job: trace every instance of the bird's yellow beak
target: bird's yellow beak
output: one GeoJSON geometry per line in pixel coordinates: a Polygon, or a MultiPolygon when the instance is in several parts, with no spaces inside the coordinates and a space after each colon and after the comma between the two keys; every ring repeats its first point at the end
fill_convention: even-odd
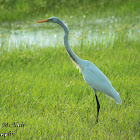
{"type": "Polygon", "coordinates": [[[46,19],[48,20],[41,20],[34,23],[37,23],[48,22],[50,20],[46,19]]]}

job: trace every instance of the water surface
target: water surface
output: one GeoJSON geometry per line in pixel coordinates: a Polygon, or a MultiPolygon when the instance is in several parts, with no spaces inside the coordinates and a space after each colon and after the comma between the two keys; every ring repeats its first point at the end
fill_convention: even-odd
{"type": "MultiPolygon", "coordinates": [[[[140,30],[140,26],[139,17],[136,17],[133,19],[129,17],[122,18],[114,17],[114,16],[106,18],[99,19],[94,17],[95,18],[89,18],[89,19],[85,16],[84,15],[82,19],[77,19],[71,16],[68,20],[64,18],[64,21],[67,25],[70,31],[69,38],[69,42],[71,46],[78,46],[82,45],[85,46],[93,44],[94,45],[99,45],[97,44],[102,42],[103,46],[107,47],[113,43],[116,38],[123,34],[130,40],[139,40],[140,30]]],[[[5,46],[8,48],[12,48],[14,47],[18,48],[23,47],[34,47],[32,46],[41,47],[45,47],[50,46],[54,47],[63,46],[63,40],[64,32],[62,28],[58,25],[53,23],[44,23],[36,24],[33,20],[33,22],[29,21],[31,22],[23,22],[7,23],[3,23],[0,27],[0,47],[5,46]]]]}

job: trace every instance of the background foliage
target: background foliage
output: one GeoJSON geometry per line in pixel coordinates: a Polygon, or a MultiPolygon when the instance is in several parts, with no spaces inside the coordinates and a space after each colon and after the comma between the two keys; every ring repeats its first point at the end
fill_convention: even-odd
{"type": "Polygon", "coordinates": [[[78,16],[83,15],[83,14],[87,16],[98,15],[102,12],[102,14],[121,15],[127,14],[128,15],[138,15],[138,14],[140,11],[139,9],[140,1],[136,0],[88,0],[69,0],[71,1],[66,0],[62,0],[58,1],[54,0],[34,0],[30,1],[26,0],[0,0],[0,21],[19,20],[24,20],[30,18],[37,17],[42,15],[43,16],[45,15],[49,17],[54,15],[57,16],[61,17],[62,16],[69,16],[73,15],[78,16]],[[119,10],[113,10],[117,8],[119,10]]]}

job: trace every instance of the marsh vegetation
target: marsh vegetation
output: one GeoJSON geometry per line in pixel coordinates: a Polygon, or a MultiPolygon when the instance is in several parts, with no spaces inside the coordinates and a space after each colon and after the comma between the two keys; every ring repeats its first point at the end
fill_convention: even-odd
{"type": "Polygon", "coordinates": [[[88,1],[84,0],[79,3],[79,1],[72,1],[68,2],[64,0],[57,3],[54,1],[50,2],[42,0],[38,1],[31,1],[23,0],[22,3],[18,0],[1,1],[0,12],[0,19],[1,23],[0,30],[0,123],[0,133],[11,132],[16,134],[13,136],[6,136],[10,139],[83,139],[112,139],[116,140],[121,139],[134,139],[136,140],[140,138],[140,112],[139,103],[140,99],[139,95],[140,59],[139,55],[140,49],[140,29],[139,2],[130,0],[126,1],[113,0],[112,2],[102,0],[98,1],[88,1]],[[97,92],[101,107],[99,119],[99,123],[95,125],[96,111],[96,100],[92,89],[84,81],[81,73],[76,69],[65,50],[63,43],[63,31],[58,25],[52,24],[34,24],[35,21],[50,17],[51,16],[58,16],[66,22],[70,31],[69,39],[71,47],[77,55],[81,58],[89,60],[104,72],[120,95],[122,101],[121,105],[116,104],[114,101],[100,92],[97,92]],[[13,127],[2,127],[2,123],[8,123],[25,124],[23,128],[13,127]]]}

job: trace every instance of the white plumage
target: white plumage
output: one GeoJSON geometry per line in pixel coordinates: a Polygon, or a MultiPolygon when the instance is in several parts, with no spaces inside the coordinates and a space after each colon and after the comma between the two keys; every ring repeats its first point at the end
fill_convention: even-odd
{"type": "Polygon", "coordinates": [[[85,60],[81,60],[83,61],[81,62],[85,64],[81,67],[81,69],[83,76],[83,77],[87,84],[91,86],[92,88],[96,90],[104,93],[113,99],[119,104],[121,104],[121,102],[122,102],[118,93],[111,84],[111,83],[108,79],[104,74],[104,73],[97,68],[94,64],[89,61],[85,60]]]}
{"type": "Polygon", "coordinates": [[[83,60],[78,57],[72,50],[69,45],[68,40],[69,31],[68,28],[63,21],[56,17],[53,17],[46,20],[42,20],[37,22],[38,23],[47,22],[51,22],[59,24],[64,30],[65,31],[64,40],[65,47],[69,55],[72,59],[72,60],[76,62],[76,63],[80,68],[82,72],[84,80],[86,81],[86,83],[92,87],[95,93],[96,100],[97,104],[97,115],[96,122],[98,122],[98,118],[99,114],[100,105],[97,97],[96,90],[106,94],[107,95],[113,99],[119,104],[122,102],[120,97],[118,93],[111,84],[111,83],[108,79],[94,64],[87,60],[83,60]]]}

